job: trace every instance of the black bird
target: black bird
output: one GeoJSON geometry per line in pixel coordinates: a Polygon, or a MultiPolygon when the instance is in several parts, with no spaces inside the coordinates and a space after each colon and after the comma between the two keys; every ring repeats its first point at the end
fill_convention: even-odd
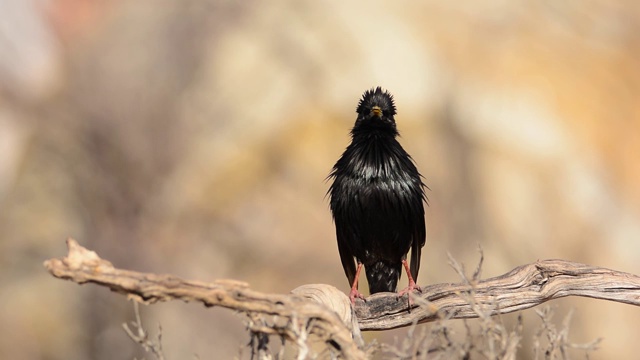
{"type": "Polygon", "coordinates": [[[395,121],[396,108],[391,94],[378,87],[365,92],[357,107],[357,118],[351,133],[352,141],[333,168],[329,176],[334,180],[328,192],[330,196],[330,206],[335,224],[339,252],[345,273],[351,286],[350,299],[353,304],[356,297],[365,299],[358,289],[358,278],[364,264],[371,294],[381,292],[395,292],[403,265],[409,278],[409,286],[398,294],[402,295],[420,288],[416,285],[422,248],[425,244],[426,234],[423,202],[427,201],[421,176],[409,154],[404,150],[397,140],[398,133],[395,121]],[[411,248],[411,262],[410,268],[405,257],[411,248]]]}

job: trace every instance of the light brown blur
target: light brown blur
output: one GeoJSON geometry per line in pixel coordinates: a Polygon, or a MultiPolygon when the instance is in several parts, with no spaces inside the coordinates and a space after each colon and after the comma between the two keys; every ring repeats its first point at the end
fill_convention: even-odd
{"type": "MultiPolygon", "coordinates": [[[[341,265],[327,201],[325,178],[348,142],[358,100],[363,91],[379,84],[394,95],[402,145],[414,158],[428,186],[427,243],[423,251],[419,284],[458,281],[447,263],[447,251],[471,270],[476,266],[478,243],[485,250],[484,278],[497,275],[538,259],[561,258],[639,274],[640,268],[640,14],[636,1],[540,2],[476,1],[411,3],[276,2],[90,1],[6,1],[0,8],[0,82],[0,327],[0,359],[123,359],[144,356],[120,327],[134,318],[132,307],[124,298],[90,285],[79,286],[51,278],[41,265],[44,259],[65,254],[64,240],[70,236],[120,267],[209,281],[224,278],[243,280],[259,291],[285,293],[304,283],[327,283],[349,291],[341,265]]],[[[239,317],[225,310],[173,303],[140,308],[151,333],[161,324],[166,358],[232,358],[249,341],[239,317]]],[[[592,359],[632,359],[638,354],[639,309],[585,298],[558,301],[560,317],[575,307],[569,339],[578,343],[605,337],[592,359]]],[[[525,359],[533,353],[528,332],[519,351],[525,359]]],[[[403,330],[369,335],[390,343],[403,330]]],[[[533,310],[525,311],[525,328],[540,324],[533,310]]]]}

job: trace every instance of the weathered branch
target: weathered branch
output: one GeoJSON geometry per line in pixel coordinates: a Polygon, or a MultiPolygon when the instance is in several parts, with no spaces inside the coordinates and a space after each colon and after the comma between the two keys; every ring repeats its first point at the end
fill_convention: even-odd
{"type": "Polygon", "coordinates": [[[625,303],[640,306],[640,277],[632,274],[561,260],[543,260],[535,263],[521,266],[503,275],[469,284],[436,284],[425,287],[417,302],[427,305],[414,308],[408,314],[406,300],[398,300],[386,294],[376,294],[369,297],[365,306],[356,306],[356,313],[361,330],[383,330],[411,325],[415,320],[419,323],[433,321],[443,316],[454,319],[478,317],[478,312],[487,313],[491,315],[504,314],[533,307],[550,300],[568,296],[580,296],[625,303]]]}
{"type": "MultiPolygon", "coordinates": [[[[161,275],[117,269],[108,261],[102,259],[94,252],[81,247],[74,239],[67,239],[69,253],[65,258],[48,260],[43,264],[53,276],[75,282],[79,284],[93,283],[107,287],[113,291],[126,295],[144,303],[152,303],[160,301],[177,300],[200,302],[207,306],[220,306],[244,312],[250,315],[260,314],[275,315],[284,320],[284,324],[271,328],[262,327],[260,331],[284,336],[295,342],[300,331],[314,333],[324,339],[347,359],[365,359],[365,353],[357,347],[352,338],[352,332],[342,319],[335,312],[303,295],[266,294],[251,290],[246,283],[232,280],[220,280],[212,283],[184,280],[172,275],[161,275]]],[[[347,303],[348,297],[341,293],[347,303]]],[[[257,322],[249,325],[261,326],[257,322]]]]}
{"type": "MultiPolygon", "coordinates": [[[[357,335],[358,326],[351,326],[351,314],[349,301],[346,295],[329,285],[306,285],[295,290],[290,295],[266,294],[251,290],[246,283],[230,280],[221,280],[211,283],[184,280],[171,275],[160,275],[117,269],[112,264],[68,239],[69,255],[63,258],[46,260],[45,266],[53,276],[81,284],[89,282],[98,284],[146,303],[179,299],[200,302],[207,306],[221,306],[251,314],[276,315],[287,322],[273,329],[257,324],[261,331],[280,335],[296,341],[298,331],[308,331],[317,334],[348,359],[360,359],[366,356],[352,339],[352,328],[357,335]]],[[[383,330],[432,321],[444,317],[454,319],[477,317],[481,314],[494,315],[512,312],[536,306],[550,300],[568,296],[580,296],[640,305],[640,276],[562,260],[545,260],[519,267],[501,276],[480,281],[468,280],[459,284],[436,284],[423,287],[422,294],[416,295],[410,312],[406,296],[398,299],[395,294],[387,293],[376,294],[367,298],[365,302],[359,300],[354,308],[360,330],[383,330]]]]}

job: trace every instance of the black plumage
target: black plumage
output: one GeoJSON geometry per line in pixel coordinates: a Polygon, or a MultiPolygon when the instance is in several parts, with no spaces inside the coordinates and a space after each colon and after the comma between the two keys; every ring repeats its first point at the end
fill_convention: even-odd
{"type": "Polygon", "coordinates": [[[394,117],[396,110],[392,95],[378,87],[365,92],[357,107],[357,118],[351,133],[352,141],[335,165],[329,177],[334,179],[329,191],[330,205],[336,228],[337,242],[343,268],[352,288],[350,298],[353,303],[356,297],[363,298],[357,289],[358,277],[363,264],[369,284],[370,293],[385,292],[395,292],[403,264],[409,277],[409,287],[400,294],[420,288],[415,285],[418,274],[421,252],[426,240],[426,234],[423,203],[426,199],[422,178],[409,154],[404,150],[397,140],[398,133],[394,117]],[[407,264],[406,257],[411,248],[410,269],[407,264]]]}

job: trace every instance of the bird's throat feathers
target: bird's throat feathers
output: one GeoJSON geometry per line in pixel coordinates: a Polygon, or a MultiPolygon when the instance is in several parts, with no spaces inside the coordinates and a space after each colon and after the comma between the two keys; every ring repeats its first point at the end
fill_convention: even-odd
{"type": "Polygon", "coordinates": [[[353,140],[347,151],[350,155],[346,156],[350,163],[350,167],[355,173],[355,175],[364,179],[386,179],[392,177],[397,177],[400,172],[400,167],[406,166],[404,158],[408,156],[394,137],[387,135],[381,135],[375,136],[372,134],[367,135],[360,134],[354,136],[353,140]]]}
{"type": "Polygon", "coordinates": [[[385,138],[393,138],[398,137],[399,133],[396,127],[395,123],[385,122],[375,119],[367,119],[356,122],[350,133],[353,141],[378,141],[385,138]]]}

